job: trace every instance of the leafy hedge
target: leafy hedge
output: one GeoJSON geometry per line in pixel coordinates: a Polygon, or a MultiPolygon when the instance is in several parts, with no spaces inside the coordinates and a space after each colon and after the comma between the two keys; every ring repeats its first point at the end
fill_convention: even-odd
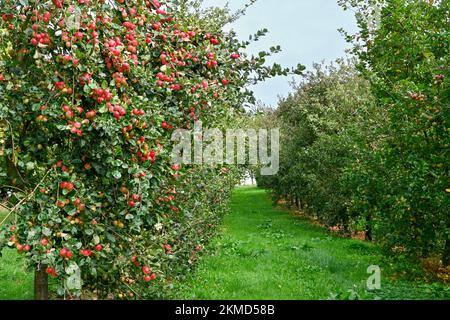
{"type": "Polygon", "coordinates": [[[347,39],[354,43],[355,66],[342,66],[327,71],[319,68],[315,73],[310,73],[294,94],[281,103],[276,115],[279,124],[284,130],[281,159],[281,173],[274,179],[263,182],[271,187],[275,195],[296,202],[310,214],[329,226],[339,225],[342,230],[364,230],[368,239],[376,239],[389,253],[402,253],[416,258],[437,257],[445,264],[450,264],[450,108],[450,63],[449,1],[402,0],[382,1],[358,1],[340,1],[343,7],[355,10],[360,32],[355,35],[347,35],[347,39]]]}

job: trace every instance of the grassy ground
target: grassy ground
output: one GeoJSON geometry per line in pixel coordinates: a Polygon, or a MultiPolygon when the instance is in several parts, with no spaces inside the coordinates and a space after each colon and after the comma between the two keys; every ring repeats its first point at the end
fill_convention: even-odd
{"type": "Polygon", "coordinates": [[[450,299],[450,289],[441,284],[423,284],[404,281],[394,283],[386,278],[392,266],[382,262],[382,256],[377,247],[367,242],[336,237],[330,234],[322,228],[290,215],[287,211],[273,207],[265,191],[259,189],[246,187],[235,190],[231,213],[225,217],[222,236],[214,240],[211,245],[212,255],[206,256],[200,261],[197,272],[181,285],[179,298],[186,299],[374,299],[450,299]],[[366,291],[366,283],[369,276],[366,269],[371,265],[379,265],[382,270],[382,289],[372,293],[366,291]]]}
{"type": "MultiPolygon", "coordinates": [[[[25,260],[14,250],[10,249],[6,249],[2,251],[2,256],[0,259],[0,300],[5,300],[10,299],[12,300],[33,299],[33,280],[32,273],[26,271],[25,260]]],[[[0,206],[0,221],[2,221],[6,214],[4,210],[0,206]]]]}
{"type": "Polygon", "coordinates": [[[25,266],[24,259],[13,250],[9,249],[3,251],[3,255],[0,259],[0,300],[22,300],[33,299],[33,280],[32,273],[26,271],[25,266]]]}
{"type": "MultiPolygon", "coordinates": [[[[201,259],[196,272],[185,282],[175,286],[176,298],[187,299],[347,299],[351,298],[370,299],[450,299],[450,289],[441,284],[427,284],[404,281],[395,283],[389,280],[392,264],[384,261],[377,247],[366,242],[335,237],[323,229],[291,215],[285,210],[273,207],[265,191],[254,188],[238,188],[234,193],[231,213],[225,217],[222,236],[213,240],[209,249],[211,254],[205,256],[201,259]],[[382,289],[374,293],[366,292],[367,269],[369,265],[379,265],[382,269],[382,289]]],[[[17,254],[15,250],[7,249],[0,260],[0,300],[9,299],[33,299],[33,282],[32,273],[26,271],[23,257],[17,254]]],[[[4,215],[0,211],[0,221],[4,215]]]]}

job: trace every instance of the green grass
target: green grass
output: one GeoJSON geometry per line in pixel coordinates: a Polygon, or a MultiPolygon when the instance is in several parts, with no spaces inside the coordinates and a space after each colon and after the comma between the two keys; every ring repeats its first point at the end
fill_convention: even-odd
{"type": "MultiPolygon", "coordinates": [[[[27,272],[23,256],[19,255],[14,249],[6,249],[2,251],[2,256],[0,259],[0,300],[18,300],[33,299],[33,277],[31,272],[27,272]]],[[[0,221],[2,221],[6,214],[5,212],[0,210],[0,221]]]]}
{"type": "Polygon", "coordinates": [[[387,270],[393,267],[385,264],[378,247],[367,242],[337,237],[332,235],[322,228],[289,214],[286,210],[273,207],[265,191],[250,187],[244,187],[236,190],[233,197],[231,213],[225,217],[222,236],[212,241],[210,248],[212,254],[202,257],[196,272],[180,285],[178,298],[185,299],[324,299],[347,299],[351,298],[368,299],[450,299],[450,291],[441,284],[427,284],[403,281],[394,283],[386,279],[387,270]],[[379,265],[382,270],[382,289],[373,293],[366,291],[367,269],[371,265],[379,265]]]}
{"type": "MultiPolygon", "coordinates": [[[[399,267],[384,259],[376,246],[366,242],[336,237],[320,227],[291,215],[285,210],[273,207],[265,191],[260,189],[244,187],[236,190],[233,197],[231,212],[224,219],[222,235],[214,239],[208,249],[209,254],[202,257],[195,273],[188,276],[186,281],[175,286],[175,298],[188,299],[307,299],[346,299],[350,298],[371,299],[450,299],[450,289],[442,284],[428,284],[408,281],[394,282],[389,280],[391,270],[399,267]],[[368,265],[379,265],[382,269],[382,289],[374,293],[365,292],[368,265]]],[[[11,299],[33,299],[33,274],[26,271],[24,258],[11,249],[5,249],[0,260],[0,300],[11,299]]],[[[0,219],[5,215],[0,212],[0,219]]]]}
{"type": "Polygon", "coordinates": [[[24,259],[14,250],[8,249],[3,251],[3,255],[0,259],[0,300],[24,300],[33,299],[33,277],[31,272],[27,272],[24,259]]]}

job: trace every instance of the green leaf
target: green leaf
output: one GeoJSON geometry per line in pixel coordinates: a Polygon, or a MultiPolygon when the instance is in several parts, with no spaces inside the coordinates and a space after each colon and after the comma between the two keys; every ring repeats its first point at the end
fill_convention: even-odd
{"type": "Polygon", "coordinates": [[[116,170],[112,172],[112,176],[116,179],[119,180],[122,176],[122,174],[117,170],[116,170]]]}
{"type": "Polygon", "coordinates": [[[46,227],[43,227],[42,230],[42,234],[47,237],[51,236],[52,233],[50,229],[46,227]]]}
{"type": "Polygon", "coordinates": [[[76,262],[72,261],[69,261],[68,265],[66,266],[65,271],[68,274],[73,274],[79,271],[79,267],[76,262]]]}
{"type": "Polygon", "coordinates": [[[82,286],[82,281],[80,273],[77,273],[73,274],[69,277],[68,277],[66,281],[65,281],[67,289],[72,290],[81,290],[82,286]]]}
{"type": "Polygon", "coordinates": [[[100,243],[100,239],[98,235],[94,235],[92,241],[93,244],[95,245],[100,243]]]}

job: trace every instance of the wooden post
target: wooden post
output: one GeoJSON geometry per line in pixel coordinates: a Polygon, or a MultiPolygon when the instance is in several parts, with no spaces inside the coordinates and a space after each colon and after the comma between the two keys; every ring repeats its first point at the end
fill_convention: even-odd
{"type": "Polygon", "coordinates": [[[35,272],[34,285],[34,296],[35,300],[48,300],[49,296],[48,291],[48,275],[46,272],[46,265],[41,265],[37,267],[36,268],[35,272]]]}

